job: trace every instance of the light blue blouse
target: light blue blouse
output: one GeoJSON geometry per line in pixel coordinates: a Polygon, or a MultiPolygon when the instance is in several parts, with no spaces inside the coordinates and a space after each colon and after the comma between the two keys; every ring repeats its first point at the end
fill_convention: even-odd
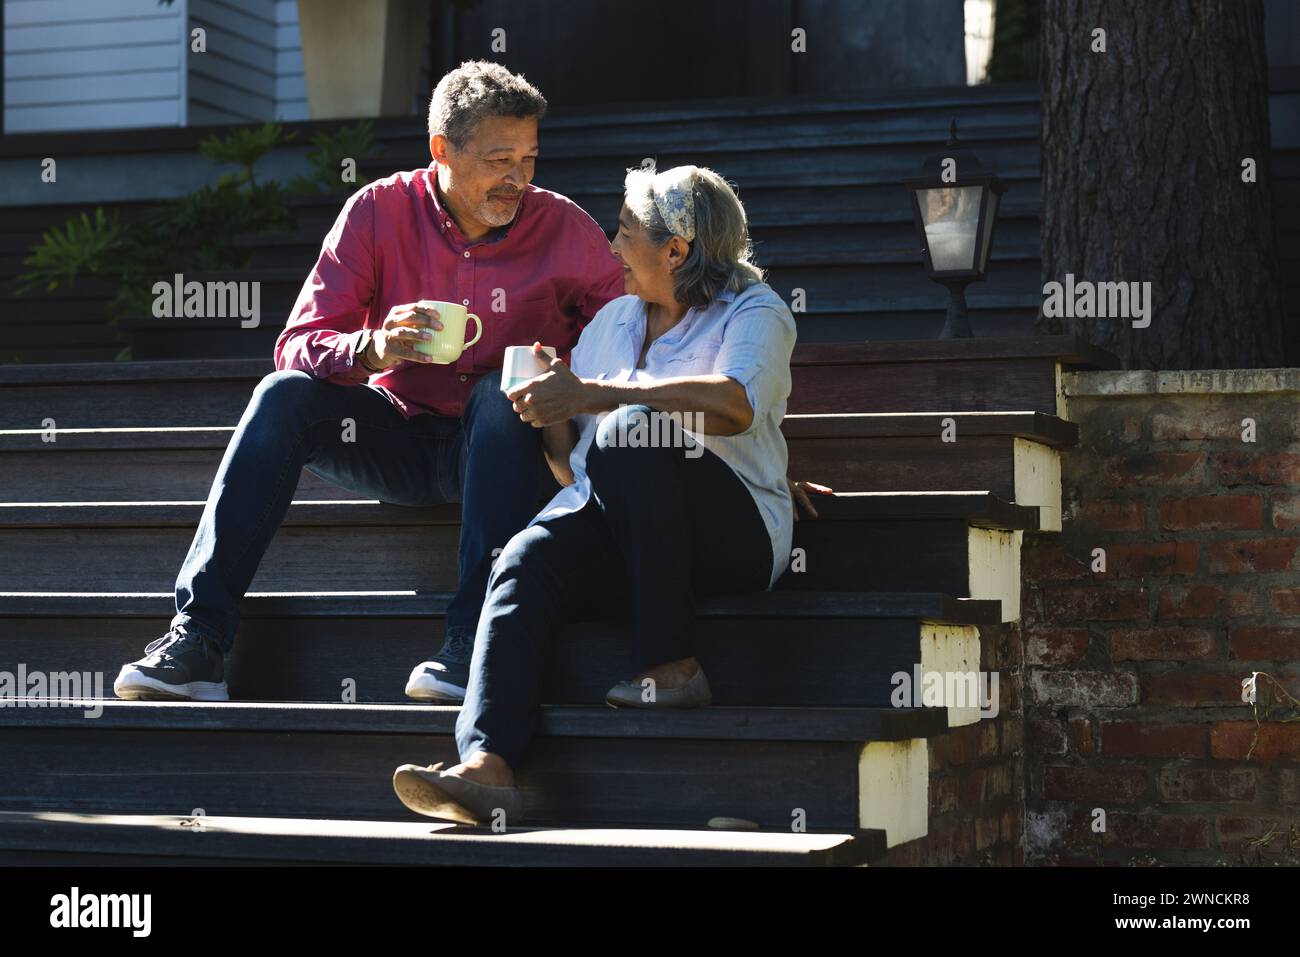
{"type": "MultiPolygon", "coordinates": [[[[644,370],[635,368],[646,333],[646,303],[633,295],[620,296],[601,308],[583,332],[571,355],[571,369],[579,378],[636,381],[714,374],[726,375],[743,385],[755,415],[748,430],[732,436],[711,435],[693,430],[689,415],[682,424],[692,438],[727,462],[752,495],[771,538],[774,560],[769,589],[784,572],[790,559],[793,525],[792,501],[786,481],[787,449],[780,427],[791,386],[790,360],[796,336],[795,322],[786,304],[767,284],[757,282],[739,293],[724,292],[709,308],[691,308],[678,323],[650,344],[644,370]]],[[[585,471],[586,458],[602,415],[583,414],[574,418],[580,434],[570,458],[575,483],[561,490],[529,524],[583,508],[592,489],[585,471]]]]}

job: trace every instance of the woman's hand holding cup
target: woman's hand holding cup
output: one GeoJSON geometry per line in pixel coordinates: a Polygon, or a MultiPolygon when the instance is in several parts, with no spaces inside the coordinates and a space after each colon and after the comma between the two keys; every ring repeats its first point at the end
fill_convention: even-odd
{"type": "Polygon", "coordinates": [[[374,333],[372,340],[379,367],[388,368],[403,360],[427,363],[435,361],[431,355],[417,351],[415,347],[417,343],[432,340],[433,332],[443,329],[437,310],[430,306],[419,303],[410,303],[392,307],[381,328],[374,333]]]}
{"type": "Polygon", "coordinates": [[[539,429],[567,421],[584,410],[585,384],[569,368],[566,364],[557,358],[552,359],[542,351],[541,343],[534,343],[531,350],[547,367],[547,371],[505,392],[522,420],[539,429]]]}

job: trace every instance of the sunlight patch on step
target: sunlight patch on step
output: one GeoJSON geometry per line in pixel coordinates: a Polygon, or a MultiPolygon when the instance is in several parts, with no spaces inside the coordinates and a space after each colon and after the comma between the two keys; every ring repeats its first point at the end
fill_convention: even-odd
{"type": "Polygon", "coordinates": [[[1022,530],[1011,530],[971,527],[968,534],[968,564],[970,597],[978,599],[997,599],[1001,601],[1001,621],[1005,622],[1018,620],[1020,612],[1020,557],[1023,534],[1022,530]]]}
{"type": "MultiPolygon", "coordinates": [[[[979,690],[981,686],[979,671],[980,667],[980,639],[977,626],[923,622],[921,626],[921,669],[923,674],[932,673],[943,675],[974,675],[974,682],[963,686],[969,693],[963,700],[968,703],[958,707],[958,701],[945,701],[944,705],[948,710],[948,726],[953,727],[975,723],[980,720],[979,690]]],[[[914,694],[920,695],[921,689],[914,689],[914,694]]]]}
{"type": "Polygon", "coordinates": [[[1039,510],[1039,531],[1061,531],[1061,514],[1062,504],[1060,454],[1057,450],[1038,442],[1016,437],[1013,446],[1014,502],[1019,505],[1036,506],[1039,510]]]}
{"type": "Polygon", "coordinates": [[[928,743],[923,737],[904,741],[884,742],[869,742],[864,746],[859,759],[859,827],[869,829],[885,830],[887,848],[923,837],[928,833],[928,786],[929,776],[928,743]]]}

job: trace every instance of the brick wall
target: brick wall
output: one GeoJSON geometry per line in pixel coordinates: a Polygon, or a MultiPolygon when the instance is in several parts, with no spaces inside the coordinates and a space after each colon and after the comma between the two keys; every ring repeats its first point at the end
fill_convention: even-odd
{"type": "Polygon", "coordinates": [[[974,865],[1024,865],[1024,729],[1020,691],[1021,639],[1019,626],[1011,624],[981,628],[981,671],[998,673],[998,714],[929,739],[929,833],[923,838],[891,849],[881,866],[974,865]]]}
{"type": "MultiPolygon", "coordinates": [[[[1242,679],[1257,671],[1275,675],[1290,694],[1300,698],[1300,369],[1203,372],[1096,372],[1064,376],[1068,418],[1080,425],[1080,445],[1063,456],[1064,532],[1026,536],[1022,555],[1026,784],[1025,859],[1030,864],[1177,863],[1299,862],[1287,828],[1300,825],[1300,724],[1266,720],[1257,730],[1252,706],[1242,702],[1242,679]],[[1106,814],[1104,834],[1092,828],[1096,807],[1106,814]],[[1096,563],[1094,549],[1104,549],[1104,571],[1096,563]]],[[[1272,717],[1300,716],[1287,708],[1272,717]]]]}

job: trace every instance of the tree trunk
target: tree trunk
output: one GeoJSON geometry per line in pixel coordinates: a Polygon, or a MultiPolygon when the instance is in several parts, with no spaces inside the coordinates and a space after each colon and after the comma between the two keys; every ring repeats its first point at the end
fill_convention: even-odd
{"type": "Polygon", "coordinates": [[[1128,318],[1039,317],[1035,330],[1043,334],[1071,332],[1119,355],[1126,369],[1258,368],[1283,364],[1283,327],[1270,156],[1268,77],[1262,0],[1044,0],[1039,76],[1042,93],[1042,263],[1044,284],[1073,274],[1074,282],[1151,282],[1150,326],[1136,329],[1128,318]],[[1256,182],[1242,182],[1242,162],[1256,160],[1256,182]],[[1096,28],[1105,30],[1106,52],[1091,52],[1096,28]]]}

